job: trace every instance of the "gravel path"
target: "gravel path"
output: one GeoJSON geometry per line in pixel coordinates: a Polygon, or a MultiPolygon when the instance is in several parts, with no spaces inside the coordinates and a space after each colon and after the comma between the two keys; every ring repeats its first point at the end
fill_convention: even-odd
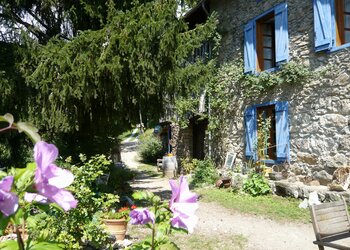
{"type": "MultiPolygon", "coordinates": [[[[249,215],[244,215],[223,207],[215,203],[208,203],[199,201],[199,208],[196,213],[199,218],[199,221],[195,229],[195,233],[201,235],[207,235],[212,237],[214,235],[241,235],[248,239],[246,249],[265,250],[280,250],[285,249],[302,250],[317,249],[313,243],[314,235],[311,223],[309,224],[285,223],[279,223],[271,220],[249,215]]],[[[146,189],[161,195],[165,193],[165,198],[169,198],[171,194],[170,188],[167,180],[163,178],[144,178],[135,181],[132,185],[134,189],[146,189]]]]}
{"type": "MultiPolygon", "coordinates": [[[[226,235],[229,237],[235,235],[241,235],[248,240],[245,249],[262,250],[304,250],[319,249],[311,242],[315,239],[311,223],[307,224],[287,223],[280,223],[267,219],[255,216],[241,214],[221,206],[215,203],[207,203],[199,201],[199,208],[196,213],[199,218],[199,221],[195,229],[195,234],[208,236],[209,237],[217,236],[218,240],[226,240],[221,236],[226,235]]],[[[167,179],[163,178],[151,177],[145,175],[141,175],[132,183],[132,187],[136,190],[148,190],[156,193],[166,199],[169,199],[171,195],[170,187],[167,179]]],[[[140,165],[135,157],[136,153],[124,152],[122,154],[123,161],[128,162],[128,167],[135,168],[140,165]]],[[[238,249],[233,246],[232,249],[238,249]]],[[[222,249],[218,247],[217,249],[222,249]]]]}

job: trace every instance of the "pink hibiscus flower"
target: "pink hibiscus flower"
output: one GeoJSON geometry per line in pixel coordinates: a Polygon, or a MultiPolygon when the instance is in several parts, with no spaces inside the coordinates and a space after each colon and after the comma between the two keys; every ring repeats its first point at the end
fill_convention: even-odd
{"type": "Polygon", "coordinates": [[[37,142],[34,148],[34,158],[37,165],[35,176],[35,187],[38,193],[26,193],[24,197],[26,201],[30,202],[34,200],[41,203],[53,202],[58,204],[60,206],[66,211],[72,208],[75,208],[77,204],[77,201],[71,193],[63,188],[69,186],[73,182],[74,178],[73,174],[69,171],[58,167],[53,163],[56,159],[58,155],[58,150],[55,145],[41,141],[37,142]]]}
{"type": "Polygon", "coordinates": [[[195,214],[195,212],[198,208],[197,199],[197,195],[189,190],[187,179],[183,176],[181,176],[179,185],[178,186],[177,181],[173,180],[169,181],[172,191],[172,196],[170,202],[170,208],[173,213],[173,217],[171,221],[172,226],[179,228],[183,228],[187,229],[189,233],[192,233],[195,226],[199,218],[195,214]]]}
{"type": "Polygon", "coordinates": [[[9,191],[11,191],[11,187],[13,183],[14,177],[12,176],[7,176],[0,181],[0,210],[6,217],[14,213],[15,213],[18,208],[18,197],[13,193],[9,191]]]}

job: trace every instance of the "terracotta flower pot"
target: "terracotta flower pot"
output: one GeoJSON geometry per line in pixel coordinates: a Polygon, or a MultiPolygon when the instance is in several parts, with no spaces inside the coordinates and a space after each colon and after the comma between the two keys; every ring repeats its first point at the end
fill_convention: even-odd
{"type": "Polygon", "coordinates": [[[117,240],[124,240],[127,228],[127,223],[126,219],[103,219],[103,221],[106,227],[107,231],[115,236],[117,240]]]}

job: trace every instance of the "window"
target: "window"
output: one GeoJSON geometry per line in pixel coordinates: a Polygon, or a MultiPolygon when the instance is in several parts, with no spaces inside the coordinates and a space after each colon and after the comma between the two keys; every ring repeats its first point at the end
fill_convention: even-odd
{"type": "Polygon", "coordinates": [[[272,9],[255,18],[247,23],[244,28],[244,59],[245,73],[255,73],[274,68],[280,64],[288,61],[288,21],[287,4],[283,3],[276,6],[272,9]]]}
{"type": "Polygon", "coordinates": [[[336,26],[336,45],[339,46],[350,42],[350,0],[335,0],[335,6],[336,26]]]}
{"type": "Polygon", "coordinates": [[[276,67],[275,58],[275,34],[274,15],[269,15],[261,19],[257,20],[256,24],[257,38],[256,40],[257,44],[257,71],[263,71],[272,68],[276,67]]]}
{"type": "Polygon", "coordinates": [[[315,51],[336,50],[345,47],[350,46],[350,0],[314,0],[314,18],[315,40],[315,51]]]}
{"type": "Polygon", "coordinates": [[[258,155],[258,159],[259,159],[263,158],[261,156],[267,157],[269,159],[276,160],[276,128],[275,109],[275,105],[266,105],[268,106],[257,107],[257,127],[258,139],[259,137],[259,133],[264,133],[263,131],[264,124],[268,129],[266,137],[266,142],[264,142],[264,135],[261,135],[262,141],[262,143],[257,142],[256,149],[257,147],[258,155]]]}
{"type": "Polygon", "coordinates": [[[248,107],[245,112],[245,132],[246,142],[245,155],[247,159],[256,160],[262,157],[257,153],[261,150],[265,150],[265,156],[268,156],[271,163],[275,163],[289,161],[289,136],[288,113],[288,102],[271,102],[269,103],[255,105],[248,107]],[[259,127],[262,126],[262,121],[268,121],[270,122],[269,126],[268,147],[264,148],[259,148],[258,135],[259,127]],[[260,116],[263,119],[259,119],[260,116]]]}

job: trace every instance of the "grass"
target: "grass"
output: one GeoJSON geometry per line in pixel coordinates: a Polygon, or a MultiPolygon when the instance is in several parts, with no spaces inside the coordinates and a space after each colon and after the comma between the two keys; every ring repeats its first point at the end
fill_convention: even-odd
{"type": "Polygon", "coordinates": [[[138,166],[137,169],[147,175],[151,177],[157,177],[162,175],[162,172],[158,172],[157,167],[153,165],[148,164],[145,164],[138,166]]]}
{"type": "MultiPolygon", "coordinates": [[[[181,250],[203,249],[210,250],[239,250],[246,249],[248,239],[242,235],[234,235],[230,234],[214,233],[210,236],[202,234],[197,234],[196,232],[192,234],[176,233],[170,236],[170,240],[174,242],[181,250]]],[[[151,235],[151,230],[144,226],[138,225],[129,225],[128,228],[128,234],[131,239],[137,242],[151,235]]]]}
{"type": "Polygon", "coordinates": [[[216,202],[225,207],[245,214],[255,215],[281,222],[295,222],[310,223],[310,214],[308,209],[300,209],[298,206],[301,201],[293,198],[286,198],[270,195],[254,197],[245,194],[235,193],[230,190],[209,188],[196,189],[196,193],[200,195],[200,200],[206,202],[216,202]]]}
{"type": "MultiPolygon", "coordinates": [[[[118,137],[119,140],[122,141],[123,141],[132,135],[132,133],[135,128],[133,128],[129,130],[124,132],[120,135],[118,137]]],[[[138,130],[135,135],[134,137],[137,137],[139,134],[139,130],[138,130]]]]}
{"type": "Polygon", "coordinates": [[[216,249],[225,250],[239,250],[244,249],[248,241],[249,240],[242,235],[222,234],[210,235],[212,236],[197,234],[194,233],[189,235],[185,234],[177,234],[172,236],[171,239],[181,250],[204,249],[209,250],[218,250],[216,249]]]}

